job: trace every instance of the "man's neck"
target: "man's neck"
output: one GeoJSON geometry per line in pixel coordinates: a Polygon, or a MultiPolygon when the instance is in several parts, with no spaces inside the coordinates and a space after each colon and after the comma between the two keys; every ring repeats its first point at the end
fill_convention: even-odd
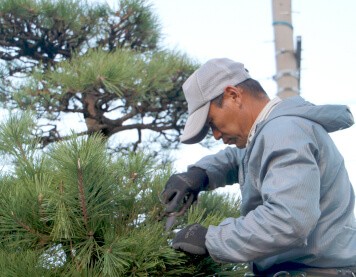
{"type": "Polygon", "coordinates": [[[282,100],[278,97],[277,97],[272,100],[272,101],[269,99],[260,111],[255,120],[251,128],[247,139],[246,148],[248,147],[252,139],[255,134],[257,124],[265,120],[269,115],[276,105],[280,103],[281,101],[282,100]]]}

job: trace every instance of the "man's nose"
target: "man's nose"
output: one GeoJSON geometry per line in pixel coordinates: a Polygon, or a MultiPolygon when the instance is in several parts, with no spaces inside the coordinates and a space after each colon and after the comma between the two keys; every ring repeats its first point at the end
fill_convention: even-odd
{"type": "Polygon", "coordinates": [[[216,140],[218,140],[222,138],[222,133],[215,128],[212,128],[213,135],[216,140]]]}

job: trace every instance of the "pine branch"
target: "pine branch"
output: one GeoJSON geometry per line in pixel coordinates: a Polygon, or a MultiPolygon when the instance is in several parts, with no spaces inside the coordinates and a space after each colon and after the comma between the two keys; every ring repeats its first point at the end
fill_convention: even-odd
{"type": "Polygon", "coordinates": [[[48,242],[50,241],[50,237],[39,233],[38,231],[33,230],[28,226],[22,222],[19,218],[15,216],[13,212],[11,212],[11,214],[22,227],[29,232],[36,236],[40,238],[40,245],[44,245],[48,242]]]}
{"type": "Polygon", "coordinates": [[[46,217],[45,216],[44,211],[42,205],[43,195],[41,192],[39,195],[39,207],[40,213],[43,219],[44,221],[46,217]]]}
{"type": "Polygon", "coordinates": [[[40,237],[40,234],[37,232],[33,230],[23,223],[20,219],[15,216],[13,212],[11,212],[11,214],[17,221],[22,227],[31,233],[35,235],[40,237]]]}
{"type": "MultiPolygon", "coordinates": [[[[82,266],[85,261],[85,259],[82,259],[81,263],[78,265],[77,270],[78,272],[82,267],[82,266]]],[[[93,245],[92,243],[87,251],[87,253],[91,253],[90,252],[94,246],[95,244],[94,242],[93,245]]]]}
{"type": "Polygon", "coordinates": [[[21,153],[22,157],[24,160],[26,164],[28,164],[28,160],[26,156],[25,152],[18,138],[16,139],[16,143],[21,153]]]}
{"type": "Polygon", "coordinates": [[[74,253],[73,250],[74,252],[73,248],[72,241],[73,240],[69,239],[70,243],[70,250],[71,254],[72,264],[74,264],[74,253]]]}
{"type": "MultiPolygon", "coordinates": [[[[41,148],[43,148],[50,144],[50,143],[62,141],[66,141],[72,139],[72,135],[62,136],[60,135],[58,131],[54,130],[57,128],[55,127],[49,131],[49,135],[45,136],[41,136],[39,137],[41,145],[41,148]]],[[[94,132],[84,131],[76,134],[78,137],[88,135],[94,132]]],[[[50,125],[45,125],[48,126],[50,125]]]]}
{"type": "Polygon", "coordinates": [[[111,253],[112,252],[112,248],[115,242],[116,243],[118,241],[119,237],[117,237],[112,243],[107,251],[107,253],[111,253]]]}
{"type": "Polygon", "coordinates": [[[93,235],[91,231],[89,233],[88,224],[88,213],[85,201],[84,187],[83,184],[83,174],[82,174],[80,158],[78,158],[78,183],[79,197],[80,203],[82,210],[83,215],[86,229],[87,231],[90,235],[91,236],[93,235]]]}
{"type": "Polygon", "coordinates": [[[63,180],[61,180],[60,191],[61,193],[61,197],[63,197],[64,190],[63,189],[63,180]]]}

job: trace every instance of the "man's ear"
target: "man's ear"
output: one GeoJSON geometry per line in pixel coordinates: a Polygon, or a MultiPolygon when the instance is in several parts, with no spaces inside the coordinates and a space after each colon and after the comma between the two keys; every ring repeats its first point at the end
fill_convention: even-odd
{"type": "Polygon", "coordinates": [[[230,85],[225,87],[224,96],[225,99],[230,99],[239,103],[241,102],[242,98],[242,94],[243,92],[241,88],[237,87],[235,87],[230,85]]]}

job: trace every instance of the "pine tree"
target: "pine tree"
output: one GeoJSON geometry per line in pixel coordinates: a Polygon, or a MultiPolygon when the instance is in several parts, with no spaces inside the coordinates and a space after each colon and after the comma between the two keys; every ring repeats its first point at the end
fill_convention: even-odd
{"type": "Polygon", "coordinates": [[[0,87],[0,100],[7,108],[11,107],[35,110],[37,118],[42,119],[42,132],[38,134],[42,146],[71,137],[67,132],[59,127],[59,122],[67,115],[74,115],[74,120],[66,121],[69,125],[79,117],[82,122],[80,127],[72,125],[77,131],[78,136],[99,132],[108,138],[113,136],[111,147],[118,150],[144,148],[160,139],[157,150],[177,147],[187,114],[187,107],[181,87],[183,83],[198,65],[186,55],[174,50],[166,50],[160,43],[160,27],[151,7],[146,0],[120,0],[116,10],[112,9],[106,4],[76,0],[2,0],[0,6],[0,72],[3,81],[0,87]]]}
{"type": "MultiPolygon", "coordinates": [[[[99,134],[79,138],[74,132],[70,140],[53,143],[44,152],[38,148],[40,140],[36,135],[39,129],[37,124],[29,112],[21,114],[12,114],[0,124],[0,153],[12,164],[2,170],[0,186],[0,276],[223,276],[231,274],[238,277],[244,270],[245,265],[228,264],[222,265],[214,262],[211,258],[185,254],[172,249],[170,244],[175,231],[165,231],[166,216],[163,205],[159,202],[159,196],[168,178],[173,172],[172,167],[159,164],[146,153],[142,152],[110,155],[107,149],[107,141],[99,134]]],[[[173,229],[178,229],[195,222],[199,222],[204,226],[219,224],[225,217],[239,217],[239,204],[228,197],[212,193],[201,193],[200,202],[178,219],[173,229]],[[207,212],[213,205],[215,210],[207,212]]]]}

